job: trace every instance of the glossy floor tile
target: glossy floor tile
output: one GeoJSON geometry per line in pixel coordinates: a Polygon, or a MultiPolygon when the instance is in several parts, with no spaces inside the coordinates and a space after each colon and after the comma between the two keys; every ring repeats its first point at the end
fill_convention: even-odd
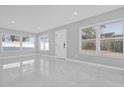
{"type": "Polygon", "coordinates": [[[85,62],[77,62],[56,58],[38,55],[34,55],[36,56],[19,57],[14,58],[0,59],[0,85],[1,87],[5,86],[12,87],[88,87],[86,86],[93,87],[98,87],[105,86],[103,87],[113,86],[111,87],[118,86],[124,86],[124,71],[115,69],[98,66],[96,65],[88,64],[85,62]]]}

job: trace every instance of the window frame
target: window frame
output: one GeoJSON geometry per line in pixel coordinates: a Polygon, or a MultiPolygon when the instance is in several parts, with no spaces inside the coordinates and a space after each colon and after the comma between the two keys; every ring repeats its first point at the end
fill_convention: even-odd
{"type": "Polygon", "coordinates": [[[50,51],[50,45],[49,38],[49,34],[43,34],[39,36],[39,40],[38,40],[39,42],[38,47],[39,45],[38,49],[41,51],[46,51],[50,51]],[[45,48],[45,46],[44,37],[48,37],[48,43],[49,49],[47,50],[45,48]],[[43,37],[43,50],[41,50],[41,39],[40,41],[41,37],[43,37]]]}
{"type": "MultiPolygon", "coordinates": [[[[121,33],[123,33],[123,37],[121,37],[119,38],[118,36],[118,39],[122,39],[123,41],[123,50],[122,57],[124,54],[124,18],[119,18],[121,19],[116,19],[105,21],[100,22],[95,24],[87,25],[84,26],[79,28],[79,54],[93,55],[95,55],[100,56],[98,55],[102,56],[106,56],[107,55],[108,56],[112,54],[105,54],[101,53],[100,44],[101,42],[100,41],[104,39],[101,39],[100,34],[101,36],[101,33],[100,26],[105,24],[109,24],[118,22],[122,22],[123,27],[122,25],[123,32],[121,33]],[[96,31],[96,53],[82,53],[81,50],[82,45],[81,47],[81,42],[82,38],[81,38],[82,36],[81,32],[83,31],[81,30],[89,27],[94,27],[92,26],[96,26],[97,30],[96,31]]],[[[112,39],[111,37],[110,39],[112,39]]]]}

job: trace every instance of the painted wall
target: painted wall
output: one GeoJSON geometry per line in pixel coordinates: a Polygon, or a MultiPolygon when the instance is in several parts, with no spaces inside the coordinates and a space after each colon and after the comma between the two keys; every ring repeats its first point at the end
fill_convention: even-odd
{"type": "MultiPolygon", "coordinates": [[[[35,43],[36,47],[35,45],[36,49],[35,50],[27,51],[20,50],[16,51],[5,51],[7,52],[1,51],[1,47],[0,50],[0,57],[12,56],[23,55],[28,54],[32,54],[36,53],[38,48],[37,47],[38,41],[37,43],[38,39],[37,41],[37,35],[33,33],[26,32],[13,30],[12,29],[0,28],[0,38],[2,38],[1,34],[4,33],[10,33],[20,35],[29,35],[34,36],[35,40],[35,43]]],[[[2,43],[0,39],[0,45],[2,43]]]]}
{"type": "Polygon", "coordinates": [[[67,45],[68,43],[67,48],[67,58],[76,59],[84,61],[99,63],[99,64],[112,65],[124,67],[124,58],[117,58],[103,57],[95,55],[89,55],[83,54],[79,54],[79,30],[81,27],[90,25],[95,24],[101,22],[112,20],[120,18],[124,18],[124,7],[123,7],[119,9],[118,9],[108,12],[107,12],[103,14],[92,17],[76,22],[69,24],[63,26],[48,30],[48,31],[41,32],[39,35],[45,34],[49,34],[50,46],[50,51],[47,52],[43,51],[39,51],[39,53],[45,54],[53,56],[55,56],[55,31],[64,30],[62,29],[67,29],[67,45]]]}

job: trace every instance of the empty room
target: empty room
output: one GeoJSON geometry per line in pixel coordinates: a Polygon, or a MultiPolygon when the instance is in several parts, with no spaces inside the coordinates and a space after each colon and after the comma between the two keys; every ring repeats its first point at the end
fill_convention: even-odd
{"type": "Polygon", "coordinates": [[[124,5],[0,5],[0,87],[123,87],[124,85],[124,5]]]}

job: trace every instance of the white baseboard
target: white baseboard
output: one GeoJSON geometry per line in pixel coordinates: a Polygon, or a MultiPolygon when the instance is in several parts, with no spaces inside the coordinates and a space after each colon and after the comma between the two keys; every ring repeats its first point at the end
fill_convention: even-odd
{"type": "Polygon", "coordinates": [[[38,54],[36,53],[32,53],[30,54],[26,54],[18,55],[14,56],[16,55],[12,56],[6,56],[8,57],[4,56],[6,57],[0,57],[0,59],[5,59],[16,58],[20,57],[33,56],[38,54]]]}
{"type": "MultiPolygon", "coordinates": [[[[111,69],[124,71],[124,68],[113,66],[101,64],[94,63],[81,61],[79,60],[67,58],[65,58],[65,60],[77,63],[85,64],[97,66],[106,68],[111,69]]],[[[50,55],[42,54],[38,54],[41,55],[46,56],[54,58],[58,58],[58,57],[50,55]]]]}

